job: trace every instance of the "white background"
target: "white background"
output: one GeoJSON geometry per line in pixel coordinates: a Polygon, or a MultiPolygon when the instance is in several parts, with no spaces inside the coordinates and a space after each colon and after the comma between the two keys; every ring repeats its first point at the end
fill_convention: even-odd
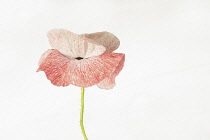
{"type": "Polygon", "coordinates": [[[117,86],[111,90],[103,90],[94,86],[86,89],[85,98],[85,127],[89,140],[210,140],[210,0],[204,0],[99,0],[89,0],[85,1],[79,0],[1,0],[0,5],[0,88],[0,140],[83,140],[79,124],[80,98],[80,88],[71,85],[65,88],[53,86],[46,78],[43,72],[36,73],[39,58],[43,52],[50,48],[46,35],[47,30],[58,28],[63,28],[79,34],[106,31],[114,33],[121,41],[121,46],[116,52],[127,54],[124,68],[116,79],[117,86]]]}

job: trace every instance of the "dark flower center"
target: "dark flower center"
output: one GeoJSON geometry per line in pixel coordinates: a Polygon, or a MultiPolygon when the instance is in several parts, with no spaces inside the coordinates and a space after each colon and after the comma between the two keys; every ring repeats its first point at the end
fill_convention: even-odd
{"type": "Polygon", "coordinates": [[[81,57],[77,57],[74,59],[80,60],[84,58],[81,57]]]}

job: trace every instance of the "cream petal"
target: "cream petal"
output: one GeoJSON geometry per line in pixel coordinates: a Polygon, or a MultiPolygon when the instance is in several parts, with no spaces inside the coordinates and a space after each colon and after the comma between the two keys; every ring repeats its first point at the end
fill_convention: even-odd
{"type": "Polygon", "coordinates": [[[104,45],[102,46],[106,47],[106,52],[104,53],[108,53],[112,52],[118,48],[120,44],[120,40],[114,35],[112,33],[106,32],[97,32],[95,33],[87,34],[83,34],[80,36],[85,36],[85,37],[90,39],[101,45],[104,45]]]}
{"type": "Polygon", "coordinates": [[[61,53],[70,58],[74,58],[79,57],[85,58],[89,57],[96,56],[103,54],[106,50],[107,49],[103,46],[98,44],[93,41],[80,36],[81,35],[76,34],[64,29],[55,29],[51,30],[47,33],[48,39],[53,49],[56,49],[60,51],[61,53]]]}

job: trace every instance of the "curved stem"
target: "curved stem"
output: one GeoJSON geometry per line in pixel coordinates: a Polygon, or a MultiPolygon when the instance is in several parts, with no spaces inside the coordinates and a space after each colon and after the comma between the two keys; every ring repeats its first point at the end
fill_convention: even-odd
{"type": "Polygon", "coordinates": [[[84,112],[84,88],[81,88],[81,105],[80,118],[80,125],[82,132],[83,135],[85,140],[89,140],[88,139],[86,135],[83,123],[83,118],[84,114],[83,116],[84,112]]]}

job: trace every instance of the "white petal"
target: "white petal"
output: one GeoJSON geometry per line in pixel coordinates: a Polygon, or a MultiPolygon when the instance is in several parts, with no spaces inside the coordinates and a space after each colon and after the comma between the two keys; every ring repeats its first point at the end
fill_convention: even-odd
{"type": "Polygon", "coordinates": [[[47,35],[50,43],[53,49],[57,49],[58,50],[63,54],[71,58],[81,57],[84,58],[95,56],[103,54],[106,50],[106,48],[96,43],[91,40],[87,39],[84,37],[83,37],[64,29],[52,29],[54,30],[50,30],[47,35]]]}

